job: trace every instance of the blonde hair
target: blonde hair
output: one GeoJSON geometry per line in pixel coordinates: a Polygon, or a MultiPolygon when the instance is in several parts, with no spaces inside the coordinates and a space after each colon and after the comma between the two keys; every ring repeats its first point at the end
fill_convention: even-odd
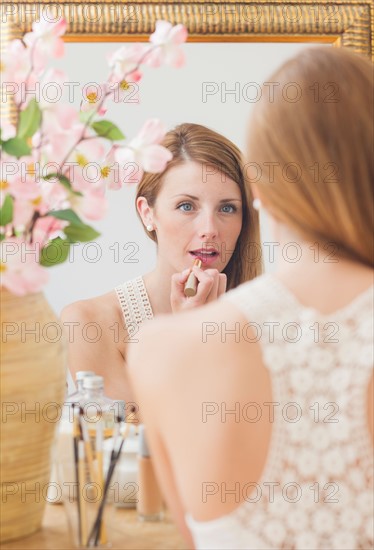
{"type": "Polygon", "coordinates": [[[345,49],[318,46],[305,50],[283,65],[268,79],[273,85],[274,97],[269,96],[269,85],[262,87],[262,96],[251,120],[248,138],[249,160],[258,164],[251,180],[257,188],[262,201],[271,214],[307,240],[327,246],[336,245],[338,255],[373,267],[373,187],[374,175],[372,154],[373,150],[373,66],[368,59],[345,49]]]}
{"type": "MultiPolygon", "coordinates": [[[[183,123],[167,133],[162,143],[174,155],[164,172],[160,174],[145,173],[138,187],[135,202],[141,196],[146,198],[150,207],[154,207],[166,173],[172,168],[189,161],[193,161],[215,167],[220,172],[237,183],[240,189],[242,202],[242,227],[232,257],[223,271],[227,276],[227,290],[232,288],[261,274],[263,269],[258,212],[252,206],[253,196],[244,171],[244,164],[241,152],[233,143],[223,136],[199,124],[183,123]],[[252,251],[257,252],[253,258],[252,251]]],[[[157,242],[156,233],[154,231],[148,234],[153,241],[157,242]]]]}

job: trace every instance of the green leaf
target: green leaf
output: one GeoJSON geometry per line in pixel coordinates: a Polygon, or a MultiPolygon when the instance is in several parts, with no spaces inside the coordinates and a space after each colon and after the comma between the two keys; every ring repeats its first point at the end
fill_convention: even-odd
{"type": "Polygon", "coordinates": [[[4,240],[5,238],[5,234],[4,233],[0,233],[0,242],[4,240]]]}
{"type": "Polygon", "coordinates": [[[7,195],[4,200],[3,204],[0,210],[0,226],[4,226],[10,223],[13,219],[13,198],[9,195],[7,195]]]}
{"type": "Polygon", "coordinates": [[[84,195],[80,192],[73,189],[70,181],[65,175],[58,173],[51,173],[44,177],[45,180],[56,179],[54,178],[58,179],[61,184],[72,193],[77,196],[82,196],[84,195]]]}
{"type": "Polygon", "coordinates": [[[2,147],[5,152],[10,155],[19,158],[23,156],[30,155],[31,149],[25,140],[17,137],[15,137],[3,142],[2,143],[2,147]]]}
{"type": "Polygon", "coordinates": [[[45,180],[56,179],[58,179],[61,184],[66,188],[69,190],[72,190],[72,186],[70,181],[65,175],[57,173],[52,173],[45,176],[44,177],[45,180]]]}
{"type": "Polygon", "coordinates": [[[66,209],[64,210],[59,210],[47,212],[49,213],[47,214],[61,220],[69,221],[72,224],[76,226],[86,226],[74,211],[70,209],[66,209]]]}
{"type": "Polygon", "coordinates": [[[98,136],[107,138],[112,141],[120,140],[125,139],[125,137],[121,130],[115,125],[112,122],[103,120],[92,123],[92,127],[98,136]]]}
{"type": "Polygon", "coordinates": [[[39,127],[41,123],[42,115],[41,111],[37,102],[35,98],[30,101],[25,109],[20,113],[19,120],[19,125],[17,135],[17,137],[22,138],[28,138],[33,136],[39,127]]]}
{"type": "Polygon", "coordinates": [[[90,226],[84,224],[80,225],[71,224],[63,230],[66,235],[70,241],[75,242],[86,242],[91,241],[101,235],[97,231],[90,226]]]}
{"type": "Polygon", "coordinates": [[[48,243],[46,246],[42,248],[40,256],[40,265],[46,267],[50,267],[64,262],[68,258],[71,243],[67,240],[61,239],[59,236],[48,243]]]}

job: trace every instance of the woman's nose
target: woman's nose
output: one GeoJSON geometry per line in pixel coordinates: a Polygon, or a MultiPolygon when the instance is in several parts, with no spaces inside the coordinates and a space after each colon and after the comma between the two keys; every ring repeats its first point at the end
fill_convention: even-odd
{"type": "Polygon", "coordinates": [[[201,239],[209,240],[213,240],[218,236],[217,222],[212,215],[204,215],[199,222],[199,230],[198,232],[201,239]]]}

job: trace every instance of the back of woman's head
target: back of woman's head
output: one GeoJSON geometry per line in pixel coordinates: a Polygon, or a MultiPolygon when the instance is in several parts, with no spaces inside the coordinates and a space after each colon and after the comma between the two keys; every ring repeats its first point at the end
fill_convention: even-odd
{"type": "Polygon", "coordinates": [[[248,138],[248,159],[252,165],[251,180],[257,188],[265,208],[277,219],[288,226],[306,240],[319,243],[338,255],[373,266],[373,184],[374,178],[373,155],[373,66],[368,59],[345,49],[320,46],[306,49],[286,63],[270,77],[262,89],[262,96],[251,120],[248,138]]]}
{"type": "MultiPolygon", "coordinates": [[[[241,192],[242,206],[242,228],[233,254],[223,272],[227,274],[227,286],[228,290],[261,274],[262,270],[262,259],[260,249],[260,236],[258,212],[252,207],[253,197],[248,181],[242,154],[235,144],[220,134],[202,125],[191,123],[182,123],[167,133],[162,143],[173,155],[172,160],[168,163],[165,171],[161,174],[145,173],[138,187],[135,202],[141,196],[146,198],[149,206],[153,208],[157,206],[157,197],[162,186],[166,174],[174,167],[190,161],[201,163],[205,168],[202,172],[202,185],[204,185],[204,173],[208,179],[211,173],[222,173],[222,182],[226,177],[231,179],[237,183],[241,192]]],[[[155,231],[147,234],[157,243],[157,236],[155,231]]],[[[188,194],[188,182],[186,182],[186,191],[188,194]]]]}

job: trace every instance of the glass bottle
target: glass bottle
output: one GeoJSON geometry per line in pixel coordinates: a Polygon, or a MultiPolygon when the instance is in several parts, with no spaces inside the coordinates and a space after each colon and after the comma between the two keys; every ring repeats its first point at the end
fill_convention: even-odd
{"type": "Polygon", "coordinates": [[[62,493],[61,489],[58,485],[58,478],[56,470],[56,462],[57,456],[65,451],[67,440],[69,440],[72,428],[72,412],[71,405],[84,397],[83,382],[84,378],[87,377],[95,376],[94,371],[78,371],[76,374],[76,391],[70,394],[66,397],[62,407],[61,415],[57,432],[53,458],[53,462],[50,481],[47,493],[46,500],[51,503],[56,504],[62,502],[62,493]]]}
{"type": "Polygon", "coordinates": [[[119,407],[114,400],[104,395],[104,378],[96,375],[91,377],[84,377],[82,387],[82,396],[79,401],[79,404],[83,418],[83,426],[87,427],[90,438],[96,440],[91,442],[95,448],[98,439],[102,438],[101,442],[113,436],[114,425],[118,414],[119,407]],[[98,432],[102,432],[97,436],[98,432]]]}
{"type": "Polygon", "coordinates": [[[113,507],[112,469],[116,463],[116,458],[112,453],[119,447],[120,439],[120,425],[118,411],[119,405],[104,394],[104,381],[102,376],[84,376],[80,396],[75,396],[68,404],[70,411],[70,431],[67,437],[65,447],[58,456],[60,476],[63,487],[63,498],[66,512],[75,545],[83,548],[95,546],[100,547],[107,547],[110,543],[113,524],[116,518],[113,507]]]}
{"type": "Polygon", "coordinates": [[[76,374],[76,391],[68,395],[65,401],[65,402],[70,403],[78,401],[83,397],[84,392],[83,388],[83,384],[84,378],[89,377],[95,376],[95,372],[93,371],[78,371],[76,374]]]}

